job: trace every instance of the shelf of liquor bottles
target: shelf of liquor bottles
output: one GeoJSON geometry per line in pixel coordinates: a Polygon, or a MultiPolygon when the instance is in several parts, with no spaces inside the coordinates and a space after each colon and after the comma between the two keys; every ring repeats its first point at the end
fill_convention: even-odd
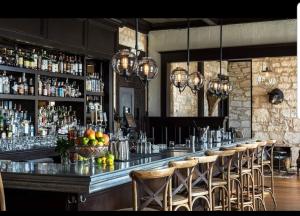
{"type": "MultiPolygon", "coordinates": [[[[72,54],[66,53],[62,51],[46,49],[42,47],[36,47],[26,44],[21,44],[13,42],[9,46],[4,44],[0,44],[0,125],[5,124],[0,130],[0,134],[4,131],[8,132],[10,126],[7,125],[7,119],[12,120],[10,110],[6,105],[8,102],[13,104],[20,101],[33,115],[29,122],[34,125],[34,135],[48,134],[52,131],[65,131],[65,127],[82,126],[86,126],[87,122],[91,122],[90,118],[85,111],[96,108],[96,112],[101,111],[98,116],[104,112],[103,106],[104,96],[104,89],[102,60],[88,58],[84,55],[72,54]],[[55,118],[58,114],[60,118],[55,118]],[[57,128],[53,129],[54,125],[57,128]]],[[[105,70],[108,75],[109,68],[106,61],[105,70]]],[[[23,125],[23,121],[29,121],[28,119],[23,119],[18,123],[23,125]]],[[[97,124],[95,119],[94,123],[97,124]]]]}

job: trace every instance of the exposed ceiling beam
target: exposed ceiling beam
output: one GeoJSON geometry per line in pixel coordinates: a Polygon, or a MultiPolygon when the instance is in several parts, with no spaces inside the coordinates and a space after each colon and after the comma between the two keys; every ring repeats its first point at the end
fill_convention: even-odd
{"type": "Polygon", "coordinates": [[[211,26],[214,26],[218,24],[214,21],[212,20],[214,19],[208,18],[202,18],[199,20],[201,20],[207,24],[211,26]]]}

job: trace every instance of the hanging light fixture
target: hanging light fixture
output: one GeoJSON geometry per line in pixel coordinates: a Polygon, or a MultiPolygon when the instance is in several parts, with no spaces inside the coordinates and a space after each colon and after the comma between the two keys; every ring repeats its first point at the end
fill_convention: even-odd
{"type": "Polygon", "coordinates": [[[123,49],[117,52],[112,58],[112,65],[114,72],[115,72],[126,79],[127,79],[137,72],[138,64],[138,22],[136,18],[135,40],[135,53],[131,51],[128,49],[123,49]]]}
{"type": "Polygon", "coordinates": [[[188,84],[189,76],[189,18],[188,20],[187,37],[187,70],[181,67],[177,67],[171,72],[170,76],[170,80],[173,85],[177,88],[178,88],[180,93],[182,93],[188,84]]]}
{"type": "Polygon", "coordinates": [[[260,75],[257,78],[257,84],[268,91],[268,92],[275,88],[277,84],[277,80],[273,72],[273,71],[270,59],[268,58],[267,57],[265,63],[263,60],[262,65],[262,67],[260,75]]]}
{"type": "MultiPolygon", "coordinates": [[[[194,71],[196,72],[190,73],[188,79],[188,83],[187,83],[190,88],[192,92],[192,93],[197,94],[197,93],[204,85],[204,80],[205,82],[203,75],[198,71],[194,71]]],[[[190,23],[188,19],[188,71],[189,73],[189,69],[190,53],[189,45],[190,35],[190,23]]]]}
{"type": "Polygon", "coordinates": [[[208,92],[222,99],[226,99],[228,97],[232,90],[232,86],[230,82],[229,81],[229,77],[224,75],[222,75],[222,60],[223,56],[222,49],[222,22],[221,20],[220,27],[220,73],[219,73],[217,78],[215,79],[210,80],[209,84],[208,85],[208,92]]]}

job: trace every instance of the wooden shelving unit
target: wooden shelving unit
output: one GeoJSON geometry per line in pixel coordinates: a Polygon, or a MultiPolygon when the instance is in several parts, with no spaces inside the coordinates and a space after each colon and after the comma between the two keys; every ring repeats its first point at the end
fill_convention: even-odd
{"type": "MultiPolygon", "coordinates": [[[[9,66],[4,65],[0,65],[0,71],[6,71],[12,73],[20,73],[30,74],[35,80],[34,84],[35,86],[35,96],[29,95],[18,95],[4,94],[0,94],[0,100],[14,100],[33,101],[34,107],[32,107],[34,115],[35,125],[35,133],[38,134],[38,106],[39,102],[44,101],[48,102],[52,101],[61,103],[66,102],[71,104],[75,106],[75,108],[79,108],[84,112],[80,112],[83,120],[83,124],[86,125],[87,112],[85,112],[86,106],[86,96],[97,96],[104,97],[104,93],[86,91],[86,57],[82,56],[84,60],[83,63],[83,76],[76,76],[71,74],[59,73],[47,72],[49,71],[36,70],[24,68],[9,66]],[[79,85],[82,86],[82,98],[57,97],[43,96],[38,95],[38,84],[37,80],[39,75],[42,76],[52,77],[55,78],[70,79],[78,82],[79,85]],[[75,102],[78,105],[74,105],[75,102]]],[[[95,61],[100,61],[102,65],[101,60],[95,59],[95,61]]]]}

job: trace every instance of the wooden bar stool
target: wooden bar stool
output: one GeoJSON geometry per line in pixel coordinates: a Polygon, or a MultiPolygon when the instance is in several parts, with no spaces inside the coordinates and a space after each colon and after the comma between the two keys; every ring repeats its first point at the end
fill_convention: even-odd
{"type": "Polygon", "coordinates": [[[209,211],[212,210],[211,204],[212,202],[211,190],[212,188],[212,177],[214,164],[218,157],[219,156],[215,155],[213,156],[191,157],[186,158],[187,160],[191,160],[192,159],[197,161],[198,163],[197,167],[195,168],[192,183],[192,202],[190,208],[193,209],[194,204],[196,201],[201,199],[205,201],[207,205],[209,211]]]}
{"type": "Polygon", "coordinates": [[[262,204],[263,210],[266,210],[266,207],[264,199],[264,164],[265,162],[264,157],[264,153],[267,142],[266,141],[262,141],[260,142],[256,142],[257,146],[255,156],[254,167],[254,171],[255,191],[255,200],[257,200],[256,210],[260,210],[260,207],[262,204]]]}
{"type": "Polygon", "coordinates": [[[255,192],[254,171],[254,162],[256,158],[256,151],[258,144],[239,144],[238,147],[246,147],[246,151],[243,154],[240,163],[241,164],[240,169],[240,174],[241,174],[240,178],[243,190],[243,197],[242,195],[243,203],[243,210],[246,208],[251,209],[253,212],[256,208],[255,203],[255,192]]]}
{"type": "Polygon", "coordinates": [[[168,194],[169,186],[171,183],[171,179],[174,172],[174,168],[164,168],[166,169],[150,170],[145,170],[133,171],[129,174],[132,179],[132,192],[133,208],[125,209],[121,209],[120,211],[128,210],[139,211],[152,211],[159,210],[168,211],[168,194]],[[153,186],[155,180],[157,180],[156,183],[160,183],[153,186]],[[155,189],[152,188],[155,187],[155,189]]]}
{"type": "Polygon", "coordinates": [[[270,194],[272,198],[274,204],[274,208],[277,208],[277,203],[275,198],[274,187],[274,177],[273,164],[274,160],[273,155],[275,145],[277,141],[275,140],[269,140],[265,141],[267,142],[264,152],[264,158],[265,158],[262,166],[271,172],[271,184],[270,186],[264,185],[264,194],[270,194]]]}
{"type": "Polygon", "coordinates": [[[233,156],[236,152],[234,150],[222,151],[213,151],[207,150],[204,155],[211,156],[217,155],[218,157],[217,161],[214,164],[213,175],[217,175],[218,177],[212,179],[212,200],[211,204],[212,206],[212,210],[221,210],[225,211],[225,209],[229,210],[230,211],[231,210],[230,193],[230,178],[232,166],[232,162],[233,156]],[[218,194],[219,196],[217,206],[215,204],[215,195],[217,188],[219,192],[218,194]]]}
{"type": "Polygon", "coordinates": [[[4,188],[2,178],[1,172],[0,174],[0,211],[6,211],[6,206],[5,199],[4,188]]]}
{"type": "Polygon", "coordinates": [[[230,186],[231,186],[230,190],[231,198],[230,196],[231,205],[231,209],[235,208],[236,210],[243,211],[244,207],[243,205],[243,201],[242,196],[243,198],[243,194],[242,181],[241,183],[242,178],[242,174],[240,174],[244,171],[242,170],[243,156],[245,153],[247,149],[246,147],[240,147],[234,146],[230,147],[222,147],[219,149],[223,151],[234,150],[235,152],[232,163],[233,164],[233,168],[230,175],[230,179],[231,181],[230,186]]]}
{"type": "Polygon", "coordinates": [[[192,211],[191,210],[190,206],[192,206],[192,179],[194,170],[198,163],[196,160],[186,160],[184,161],[175,161],[169,162],[169,167],[171,167],[175,168],[175,170],[173,176],[174,184],[175,188],[172,188],[173,182],[169,184],[169,210],[171,211],[175,211],[182,207],[188,210],[188,211],[192,211]]]}

